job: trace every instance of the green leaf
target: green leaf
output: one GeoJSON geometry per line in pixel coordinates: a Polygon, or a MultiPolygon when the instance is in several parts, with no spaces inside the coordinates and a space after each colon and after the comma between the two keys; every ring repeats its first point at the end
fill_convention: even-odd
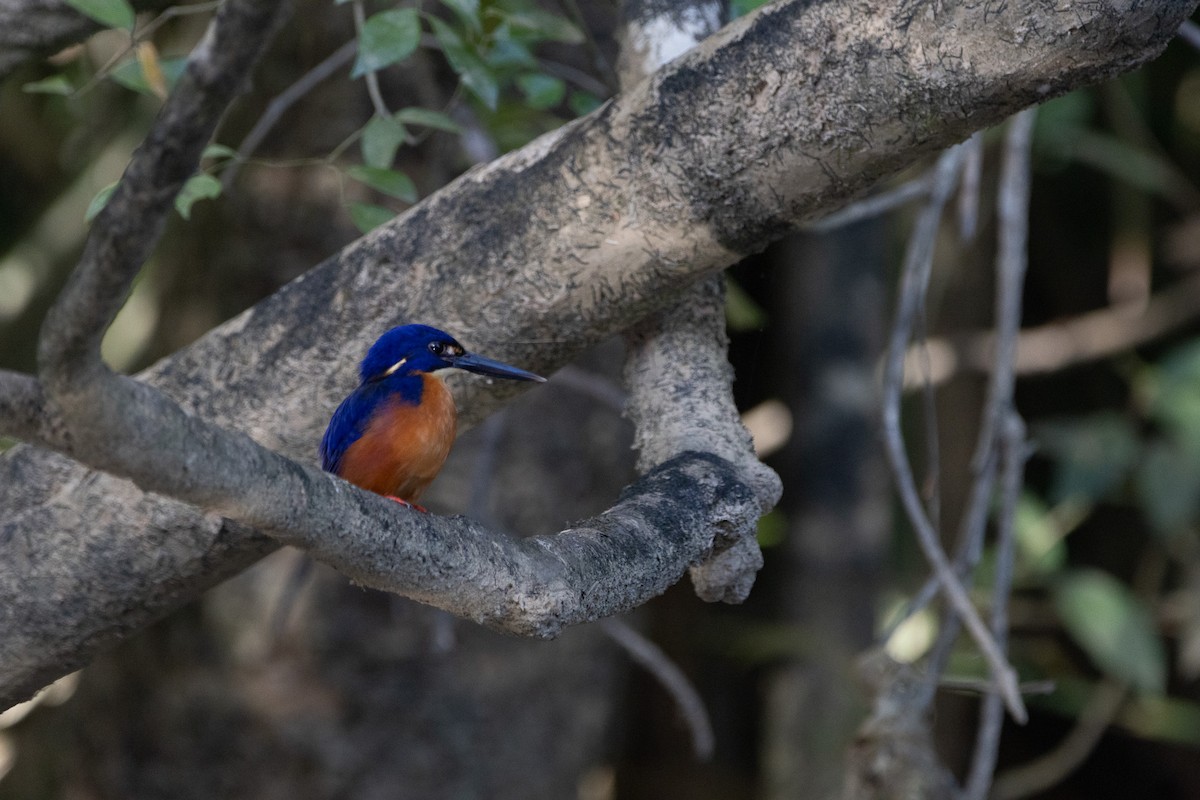
{"type": "Polygon", "coordinates": [[[391,167],[399,147],[407,138],[407,132],[402,124],[394,118],[377,115],[370,120],[364,128],[360,144],[363,158],[368,166],[386,169],[391,167]]]}
{"type": "Polygon", "coordinates": [[[104,208],[117,186],[117,182],[114,182],[100,189],[90,202],[85,212],[85,221],[91,222],[104,208]]]}
{"type": "Polygon", "coordinates": [[[106,27],[132,30],[136,20],[136,15],[132,7],[127,0],[67,0],[68,4],[84,15],[100,23],[106,27]]]}
{"type": "MultiPolygon", "coordinates": [[[[141,65],[137,60],[133,59],[121,65],[111,72],[109,77],[119,84],[127,88],[149,96],[157,96],[144,74],[141,65]]],[[[186,68],[187,59],[183,57],[162,59],[160,65],[169,89],[174,86],[186,68]]]]}
{"type": "Polygon", "coordinates": [[[27,83],[21,87],[23,92],[59,95],[67,96],[73,92],[75,87],[65,75],[57,74],[38,81],[27,83]]]}
{"type": "Polygon", "coordinates": [[[1067,553],[1064,538],[1066,533],[1059,519],[1046,506],[1042,500],[1032,493],[1024,492],[1019,497],[1015,512],[1014,528],[1017,557],[1022,572],[1037,575],[1046,575],[1055,573],[1062,569],[1066,561],[1067,553]]]}
{"type": "Polygon", "coordinates": [[[786,539],[787,529],[787,518],[779,509],[774,509],[758,519],[756,538],[761,548],[767,548],[781,544],[786,539]]]}
{"type": "Polygon", "coordinates": [[[498,101],[499,89],[496,77],[480,58],[449,25],[435,17],[428,17],[430,23],[446,58],[465,86],[489,109],[495,110],[498,101]]]}
{"type": "Polygon", "coordinates": [[[367,166],[354,166],[347,169],[347,175],[383,193],[410,203],[415,203],[419,197],[414,182],[404,173],[396,170],[367,166]]]}
{"type": "Polygon", "coordinates": [[[525,45],[514,39],[503,39],[495,41],[486,58],[486,64],[494,71],[503,73],[518,70],[534,70],[539,69],[538,61],[530,49],[525,45]]]}
{"type": "Polygon", "coordinates": [[[217,160],[221,160],[235,157],[237,154],[237,150],[225,145],[216,143],[212,143],[207,146],[202,154],[202,158],[211,158],[217,160]]]}
{"type": "Polygon", "coordinates": [[[731,0],[730,6],[732,18],[742,17],[765,4],[771,0],[731,0]]]}
{"type": "Polygon", "coordinates": [[[1088,654],[1100,670],[1144,692],[1161,693],[1165,686],[1167,665],[1164,647],[1155,629],[1152,615],[1139,599],[1115,578],[1098,570],[1084,569],[1067,574],[1054,588],[1054,601],[1060,617],[1068,633],[1088,654]]]}
{"type": "Polygon", "coordinates": [[[394,119],[402,124],[432,128],[460,135],[464,129],[450,117],[438,111],[413,106],[404,108],[395,113],[394,119]]]}
{"type": "Polygon", "coordinates": [[[1176,443],[1200,458],[1200,340],[1175,348],[1159,362],[1157,366],[1145,369],[1139,381],[1142,393],[1147,396],[1147,407],[1149,416],[1169,431],[1176,443]]]}
{"type": "Polygon", "coordinates": [[[419,13],[413,8],[401,8],[381,12],[373,15],[366,20],[359,39],[358,56],[352,72],[352,77],[358,77],[402,61],[412,53],[419,44],[421,31],[419,13]]]}
{"type": "Polygon", "coordinates": [[[547,109],[559,105],[565,95],[565,84],[561,79],[543,74],[534,73],[518,76],[517,81],[518,86],[526,98],[527,103],[534,109],[547,109]]]}
{"type": "Polygon", "coordinates": [[[547,40],[580,45],[585,39],[585,35],[578,27],[563,17],[537,9],[527,9],[504,14],[504,20],[516,35],[529,35],[538,40],[547,40]]]}
{"type": "Polygon", "coordinates": [[[222,188],[220,181],[204,172],[191,177],[184,185],[175,199],[175,208],[185,220],[190,219],[191,208],[199,200],[216,198],[221,194],[222,188]]]}
{"type": "Polygon", "coordinates": [[[732,331],[739,331],[762,330],[769,320],[766,311],[741,287],[739,283],[727,275],[725,279],[726,296],[725,307],[726,324],[732,331]]]}
{"type": "Polygon", "coordinates": [[[591,93],[580,91],[572,91],[568,99],[568,106],[575,115],[579,116],[583,116],[590,113],[600,106],[604,102],[591,93]]]}
{"type": "Polygon", "coordinates": [[[1122,414],[1114,412],[1102,412],[1088,416],[1039,424],[1035,432],[1041,451],[1057,460],[1051,497],[1054,504],[1073,497],[1093,501],[1103,498],[1124,482],[1139,452],[1140,443],[1132,422],[1122,414]]]}
{"type": "Polygon", "coordinates": [[[1200,508],[1200,463],[1193,454],[1164,441],[1154,441],[1148,445],[1135,473],[1137,491],[1141,506],[1156,533],[1167,537],[1180,533],[1195,519],[1200,508]]]}
{"type": "Polygon", "coordinates": [[[387,208],[366,203],[354,202],[349,205],[349,212],[352,220],[358,229],[364,234],[388,222],[395,217],[395,213],[387,208]]]}
{"type": "Polygon", "coordinates": [[[441,0],[442,4],[452,10],[465,27],[476,33],[482,32],[482,23],[480,17],[480,0],[441,0]]]}

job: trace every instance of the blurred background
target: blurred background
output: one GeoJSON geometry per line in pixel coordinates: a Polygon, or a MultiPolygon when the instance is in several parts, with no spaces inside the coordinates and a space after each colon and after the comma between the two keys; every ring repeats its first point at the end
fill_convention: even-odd
{"type": "MultiPolygon", "coordinates": [[[[577,627],[550,644],[500,636],[402,599],[362,589],[284,549],[0,719],[0,798],[691,798],[695,800],[838,797],[853,743],[861,742],[872,696],[859,657],[882,648],[900,662],[920,665],[938,635],[938,604],[900,620],[929,571],[893,498],[879,442],[878,367],[913,207],[904,208],[825,233],[799,232],[729,271],[728,318],[738,402],[766,460],[784,479],[785,497],[759,528],[767,565],[743,607],[703,605],[684,582],[625,621],[654,644],[634,658],[622,634],[598,625],[577,627]],[[699,759],[706,727],[663,684],[677,667],[711,719],[712,755],[699,759]]],[[[1036,116],[1030,250],[1017,398],[1036,447],[1018,507],[1010,653],[1031,693],[1029,725],[1003,728],[997,797],[1200,798],[1200,158],[1200,53],[1178,39],[1157,62],[1122,79],[1049,102],[1036,116]]],[[[354,5],[302,0],[257,72],[252,93],[235,106],[104,345],[110,364],[133,373],[184,346],[466,170],[598,106],[615,88],[616,8],[608,2],[449,1],[419,16],[387,6],[365,8],[358,50],[354,5]],[[364,58],[379,71],[351,77],[364,58]]],[[[38,325],[80,253],[89,219],[140,140],[216,4],[202,3],[140,16],[135,43],[119,23],[45,61],[21,65],[0,82],[0,367],[32,371],[38,325]]],[[[546,532],[605,508],[633,475],[630,426],[621,413],[621,343],[612,341],[463,437],[426,503],[436,513],[466,513],[520,536],[546,532]]],[[[915,374],[906,430],[920,478],[937,483],[941,518],[956,521],[964,505],[986,376],[986,338],[992,319],[998,130],[982,134],[979,191],[963,190],[943,225],[925,322],[924,372],[936,398],[928,416],[915,374]]],[[[961,776],[977,723],[982,660],[965,641],[952,652],[931,714],[940,761],[961,776]]],[[[986,552],[974,585],[979,606],[989,603],[991,555],[986,552]]]]}

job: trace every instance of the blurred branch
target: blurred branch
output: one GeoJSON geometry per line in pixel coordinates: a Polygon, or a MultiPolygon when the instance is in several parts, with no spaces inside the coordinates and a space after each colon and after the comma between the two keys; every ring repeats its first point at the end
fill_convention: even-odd
{"type": "Polygon", "coordinates": [[[286,111],[318,85],[333,75],[338,69],[351,62],[357,52],[358,44],[357,38],[345,43],[272,100],[238,147],[236,156],[220,176],[225,189],[231,186],[242,166],[255,152],[286,111]]]}
{"type": "Polygon", "coordinates": [[[493,481],[496,473],[501,443],[506,427],[506,411],[502,410],[483,421],[481,433],[482,440],[471,471],[469,497],[467,512],[469,516],[490,525],[495,524],[489,509],[489,503],[493,481]]]}
{"type": "Polygon", "coordinates": [[[816,233],[825,233],[859,221],[887,213],[918,198],[926,196],[930,189],[930,176],[926,174],[918,178],[907,181],[894,188],[853,203],[831,214],[804,225],[802,229],[816,233]]]}
{"type": "MultiPolygon", "coordinates": [[[[1014,393],[1015,384],[1014,365],[1020,322],[1024,281],[1028,264],[1028,236],[1032,174],[1031,149],[1036,110],[1028,109],[1014,116],[1006,133],[998,194],[998,234],[995,368],[992,372],[978,447],[972,465],[977,482],[967,516],[984,519],[993,500],[995,471],[989,466],[998,448],[1001,463],[1000,510],[997,522],[996,563],[993,581],[991,632],[1001,652],[1006,652],[1008,631],[1007,612],[1013,569],[1016,506],[1021,493],[1026,456],[1025,426],[1015,408],[1014,393]]],[[[986,800],[996,762],[1003,719],[1003,686],[984,696],[974,755],[963,795],[964,800],[986,800]]],[[[976,563],[983,550],[984,526],[979,524],[965,550],[973,554],[970,560],[976,563]]]]}
{"type": "Polygon", "coordinates": [[[956,147],[946,152],[938,161],[930,199],[918,218],[906,255],[899,300],[884,368],[883,385],[883,429],[885,450],[902,504],[915,532],[919,544],[953,612],[963,623],[983,654],[1013,716],[1022,722],[1027,715],[1017,688],[1015,673],[974,607],[946,554],[923,506],[906,452],[901,426],[900,411],[905,353],[927,285],[932,266],[934,243],[944,207],[957,183],[963,155],[962,149],[956,147]]]}
{"type": "Polygon", "coordinates": [[[612,94],[608,86],[588,73],[567,64],[542,58],[538,58],[538,63],[543,71],[569,82],[603,100],[612,94]]]}
{"type": "Polygon", "coordinates": [[[638,664],[648,671],[671,696],[680,712],[691,736],[693,752],[698,760],[707,761],[712,757],[715,745],[713,729],[709,716],[700,695],[684,673],[658,646],[621,620],[614,618],[600,620],[600,628],[638,664]]]}
{"type": "Polygon", "coordinates": [[[588,396],[604,404],[617,413],[624,413],[628,400],[628,392],[608,378],[573,365],[567,365],[552,375],[555,383],[588,396]]]}
{"type": "Polygon", "coordinates": [[[966,150],[958,199],[959,239],[964,242],[972,241],[975,237],[978,226],[983,157],[984,151],[984,131],[977,131],[964,145],[966,150]]]}
{"type": "MultiPolygon", "coordinates": [[[[386,118],[391,118],[391,112],[387,107],[381,93],[377,71],[370,70],[363,75],[371,101],[377,115],[386,118]]],[[[352,6],[356,35],[356,42],[361,41],[366,18],[363,0],[353,0],[352,6]]]]}
{"type": "Polygon", "coordinates": [[[1129,693],[1128,687],[1111,680],[1104,680],[1097,684],[1091,697],[1081,712],[1075,725],[1067,736],[1050,752],[1028,764],[1001,772],[996,777],[991,795],[994,800],[1016,800],[1036,794],[1058,783],[1077,768],[1091,753],[1119,711],[1129,693]]]}
{"type": "Polygon", "coordinates": [[[1200,26],[1190,20],[1185,20],[1182,24],[1178,32],[1179,36],[1186,42],[1193,47],[1200,49],[1200,26]]]}
{"type": "MultiPolygon", "coordinates": [[[[1112,306],[1051,323],[1024,329],[1017,340],[1015,371],[1018,376],[1034,376],[1058,371],[1125,352],[1173,332],[1200,319],[1200,273],[1183,279],[1172,286],[1153,295],[1148,302],[1133,307],[1112,306]]],[[[926,343],[930,364],[930,381],[936,385],[944,384],[958,375],[989,372],[992,368],[995,334],[991,332],[977,332],[933,339],[926,343]]],[[[906,391],[920,387],[915,365],[920,354],[913,346],[906,356],[906,391]]]]}
{"type": "MultiPolygon", "coordinates": [[[[991,630],[1001,648],[1006,648],[1008,632],[1008,608],[1014,568],[1016,506],[1021,493],[1027,449],[1024,423],[1013,410],[1007,416],[1001,433],[1002,469],[1000,508],[996,538],[996,561],[992,599],[991,630]]],[[[986,800],[992,783],[1004,720],[1003,699],[996,687],[989,687],[981,705],[979,727],[970,771],[961,796],[963,800],[986,800]]],[[[1019,686],[1020,691],[1025,692],[1025,686],[1019,686]]]]}

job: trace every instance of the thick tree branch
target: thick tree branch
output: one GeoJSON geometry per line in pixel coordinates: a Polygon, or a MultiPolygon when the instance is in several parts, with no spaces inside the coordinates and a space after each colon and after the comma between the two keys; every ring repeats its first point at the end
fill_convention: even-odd
{"type": "MultiPolygon", "coordinates": [[[[310,510],[322,521],[300,520],[281,535],[286,542],[305,549],[358,582],[427,602],[487,626],[523,635],[553,637],[564,627],[633,609],[666,590],[680,578],[686,566],[709,554],[716,538],[755,522],[759,512],[758,501],[729,465],[706,453],[685,453],[655,469],[627,489],[613,508],[556,535],[518,539],[495,533],[464,517],[444,518],[400,510],[379,497],[356,491],[349,507],[362,510],[357,517],[340,513],[348,504],[326,496],[310,510]]],[[[351,493],[348,485],[329,481],[334,492],[351,493]]]]}
{"type": "MultiPolygon", "coordinates": [[[[1124,71],[1157,54],[1195,3],[1175,0],[1135,4],[1113,1],[1050,9],[1031,2],[993,8],[938,5],[935,13],[898,0],[876,6],[867,17],[857,8],[792,0],[743,18],[598,112],[474,172],[147,373],[144,379],[198,417],[234,427],[283,454],[310,460],[323,422],[353,379],[353,365],[378,332],[399,321],[429,320],[454,331],[469,345],[540,370],[563,365],[582,349],[673,301],[684,289],[783,232],[796,221],[830,212],[878,180],[1030,103],[1124,71]]],[[[85,662],[90,653],[168,611],[270,548],[270,542],[243,526],[140,491],[126,481],[90,472],[55,455],[18,447],[0,459],[0,560],[0,660],[6,671],[16,659],[11,631],[22,630],[21,670],[47,678],[85,662]]],[[[291,467],[282,489],[244,510],[247,520],[296,518],[318,506],[307,494],[300,503],[290,491],[343,485],[291,467]]],[[[476,384],[455,390],[466,420],[478,419],[506,396],[476,384]]],[[[220,445],[251,458],[221,462],[229,481],[249,479],[268,461],[232,436],[220,445]]],[[[199,425],[184,432],[202,439],[208,431],[199,425]]],[[[144,386],[123,387],[139,402],[144,386]]],[[[173,440],[145,445],[169,449],[173,440]]]]}
{"type": "MultiPolygon", "coordinates": [[[[733,371],[727,360],[728,341],[725,330],[724,287],[721,277],[712,277],[685,293],[672,308],[653,315],[626,334],[628,353],[625,374],[630,393],[628,413],[635,425],[635,446],[639,452],[638,469],[645,471],[683,451],[696,450],[713,453],[737,465],[757,495],[764,514],[777,503],[782,489],[778,475],[757,460],[750,436],[742,424],[732,397],[733,371]]],[[[619,71],[622,88],[628,88],[719,29],[722,6],[709,0],[627,0],[623,6],[622,50],[619,71]]],[[[711,559],[690,569],[697,595],[708,601],[742,602],[747,598],[763,559],[756,537],[756,525],[749,525],[720,543],[711,559]]]]}
{"type": "MultiPolygon", "coordinates": [[[[783,489],[776,473],[756,459],[750,436],[741,422],[731,394],[733,371],[727,360],[728,340],[725,331],[723,283],[714,278],[686,293],[683,302],[633,328],[627,338],[630,350],[625,369],[630,392],[627,414],[635,422],[635,446],[639,452],[638,467],[643,471],[681,452],[693,450],[707,451],[735,465],[758,499],[760,514],[773,508],[783,489]]],[[[708,601],[740,602],[746,599],[762,560],[753,523],[742,530],[729,530],[727,539],[718,542],[713,559],[690,569],[697,595],[708,601]]]]}

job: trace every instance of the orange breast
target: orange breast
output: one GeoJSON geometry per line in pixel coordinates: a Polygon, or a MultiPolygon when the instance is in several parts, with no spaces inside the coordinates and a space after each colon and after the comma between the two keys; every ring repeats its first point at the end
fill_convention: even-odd
{"type": "Polygon", "coordinates": [[[385,403],[372,417],[363,435],[345,451],[339,472],[341,477],[367,490],[414,502],[439,472],[451,449],[456,433],[456,410],[451,396],[441,380],[429,375],[422,375],[424,385],[420,405],[409,405],[398,401],[385,403]]]}

